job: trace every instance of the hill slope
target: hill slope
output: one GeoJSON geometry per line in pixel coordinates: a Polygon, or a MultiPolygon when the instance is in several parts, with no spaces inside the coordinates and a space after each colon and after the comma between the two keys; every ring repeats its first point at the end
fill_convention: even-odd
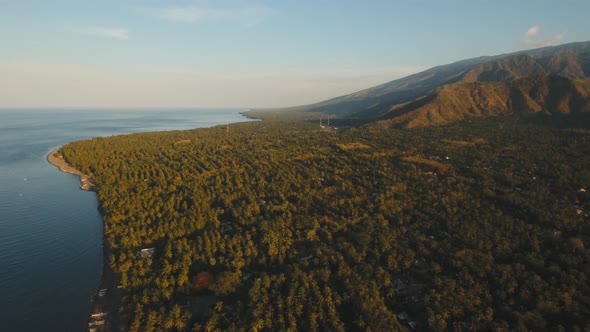
{"type": "Polygon", "coordinates": [[[547,114],[566,114],[590,112],[590,79],[571,79],[559,76],[540,75],[533,77],[527,77],[508,82],[464,82],[443,86],[430,95],[399,107],[395,107],[375,122],[380,126],[389,127],[413,127],[444,124],[454,121],[470,118],[495,116],[500,114],[540,112],[547,114]]]}
{"type": "Polygon", "coordinates": [[[489,81],[502,82],[528,77],[543,75],[548,75],[561,76],[569,78],[580,78],[587,77],[589,73],[588,68],[590,52],[577,54],[569,53],[561,53],[551,56],[540,58],[535,58],[529,55],[516,55],[502,58],[498,60],[478,65],[468,71],[462,75],[461,82],[485,82],[489,81]]]}
{"type": "MultiPolygon", "coordinates": [[[[315,104],[291,108],[288,110],[329,113],[344,116],[352,116],[369,120],[382,120],[400,116],[405,118],[393,122],[409,123],[408,117],[413,114],[405,104],[409,102],[414,109],[418,105],[424,106],[429,100],[437,100],[437,105],[431,105],[430,109],[441,108],[436,112],[429,112],[432,121],[419,120],[414,122],[424,125],[439,123],[480,113],[496,113],[494,109],[485,109],[487,104],[496,105],[496,101],[502,100],[507,101],[506,90],[513,91],[511,86],[490,85],[483,87],[477,95],[481,95],[474,101],[470,94],[465,95],[466,100],[451,102],[442,102],[443,98],[440,86],[459,84],[454,90],[452,99],[456,99],[463,93],[467,93],[471,88],[460,84],[480,82],[509,82],[529,77],[552,76],[560,76],[570,79],[584,78],[590,76],[590,42],[579,42],[494,56],[487,56],[464,60],[450,64],[431,68],[422,72],[354,93],[315,104]],[[446,104],[460,108],[456,109],[443,109],[446,104]],[[473,103],[479,107],[462,108],[473,103]],[[494,95],[499,92],[501,96],[494,95]],[[464,113],[461,117],[458,113],[464,113]]],[[[513,103],[501,108],[506,110],[511,109],[513,103]]]]}

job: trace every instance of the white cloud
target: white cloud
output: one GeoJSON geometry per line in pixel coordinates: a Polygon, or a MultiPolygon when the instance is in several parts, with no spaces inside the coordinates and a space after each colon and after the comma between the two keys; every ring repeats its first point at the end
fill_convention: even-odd
{"type": "Polygon", "coordinates": [[[527,30],[524,34],[521,42],[523,46],[528,47],[544,47],[553,45],[559,42],[565,38],[565,33],[561,32],[553,35],[547,38],[539,38],[540,30],[540,25],[534,25],[527,30]]]}
{"type": "Polygon", "coordinates": [[[539,32],[540,29],[538,25],[537,25],[530,27],[525,34],[525,38],[526,37],[530,38],[536,36],[539,32]]]}
{"type": "Polygon", "coordinates": [[[84,35],[105,38],[111,38],[116,39],[125,40],[129,38],[129,34],[127,29],[122,28],[102,27],[97,26],[93,27],[88,27],[75,30],[78,33],[84,35]]]}
{"type": "Polygon", "coordinates": [[[269,7],[258,5],[251,5],[246,7],[234,8],[212,8],[201,6],[178,6],[149,10],[159,17],[163,19],[179,22],[188,23],[228,22],[238,23],[248,25],[253,25],[258,23],[268,16],[272,11],[269,7]]]}

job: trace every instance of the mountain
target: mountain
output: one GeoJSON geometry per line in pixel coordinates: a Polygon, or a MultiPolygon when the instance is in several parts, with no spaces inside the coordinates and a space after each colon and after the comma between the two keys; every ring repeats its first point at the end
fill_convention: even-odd
{"type": "Polygon", "coordinates": [[[416,125],[438,124],[473,116],[491,115],[500,112],[519,111],[521,106],[528,110],[541,110],[551,113],[552,105],[559,105],[559,113],[577,112],[573,109],[566,109],[566,104],[572,107],[581,103],[577,98],[588,98],[583,92],[587,84],[583,79],[590,76],[590,42],[578,42],[563,45],[541,48],[494,56],[487,56],[459,61],[451,64],[434,67],[422,72],[354,93],[311,105],[290,108],[291,111],[321,112],[343,116],[351,116],[381,123],[416,125]],[[539,90],[556,88],[567,97],[558,102],[551,92],[544,99],[525,89],[525,85],[536,86],[539,90]],[[420,119],[410,119],[414,116],[420,116],[420,119]],[[572,103],[568,102],[571,98],[577,101],[572,103]]]}
{"type": "Polygon", "coordinates": [[[471,69],[462,75],[461,82],[480,82],[493,81],[498,82],[505,81],[509,81],[522,78],[543,75],[556,75],[571,78],[582,78],[588,76],[588,72],[583,69],[590,63],[589,60],[590,52],[580,54],[562,53],[541,58],[535,58],[529,55],[522,54],[504,57],[498,60],[478,65],[471,69]]]}
{"type": "Polygon", "coordinates": [[[485,117],[514,113],[573,114],[590,112],[590,78],[578,79],[571,79],[560,76],[539,75],[531,77],[522,78],[507,82],[464,82],[443,86],[428,96],[394,108],[389,112],[374,121],[376,125],[383,127],[404,127],[409,128],[423,126],[444,124],[468,118],[485,117]]]}

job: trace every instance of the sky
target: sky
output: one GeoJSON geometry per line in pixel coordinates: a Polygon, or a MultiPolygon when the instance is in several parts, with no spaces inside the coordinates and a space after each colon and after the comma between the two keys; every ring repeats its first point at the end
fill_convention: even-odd
{"type": "Polygon", "coordinates": [[[334,0],[168,0],[69,0],[0,0],[0,107],[121,107],[128,108],[151,107],[279,107],[309,104],[381,84],[431,67],[482,55],[492,55],[551,45],[590,40],[590,1],[500,0],[366,0],[362,1],[334,0]]]}

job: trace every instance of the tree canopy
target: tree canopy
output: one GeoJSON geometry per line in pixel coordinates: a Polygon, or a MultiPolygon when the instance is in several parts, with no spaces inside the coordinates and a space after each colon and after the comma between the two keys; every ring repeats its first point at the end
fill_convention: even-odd
{"type": "Polygon", "coordinates": [[[107,262],[120,277],[124,297],[119,312],[128,331],[168,331],[357,330],[370,331],[405,330],[410,319],[425,330],[530,330],[590,328],[590,218],[590,198],[585,190],[590,183],[590,132],[521,123],[512,117],[440,127],[404,130],[351,129],[335,132],[319,131],[307,123],[260,122],[233,125],[229,133],[225,127],[127,135],[73,142],[58,151],[70,164],[93,178],[105,224],[105,240],[113,250],[107,262]],[[140,257],[139,250],[148,247],[156,248],[153,257],[140,257]]]}

